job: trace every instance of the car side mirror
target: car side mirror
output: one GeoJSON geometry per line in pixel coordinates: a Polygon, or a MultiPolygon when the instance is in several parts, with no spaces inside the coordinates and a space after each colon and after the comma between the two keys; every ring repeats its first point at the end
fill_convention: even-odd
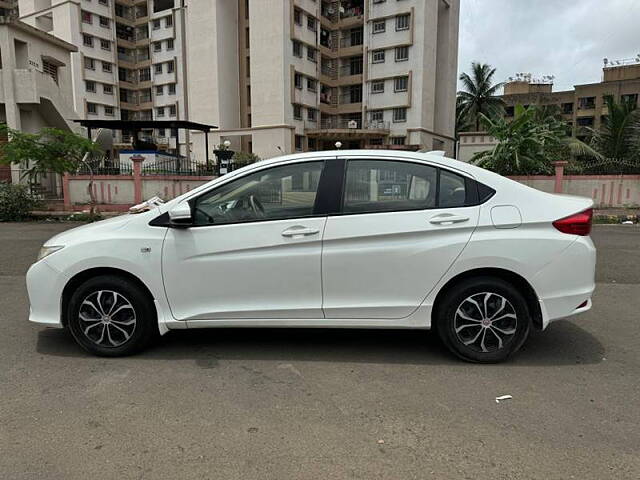
{"type": "Polygon", "coordinates": [[[171,226],[182,228],[188,227],[192,225],[192,212],[190,204],[187,202],[181,202],[171,208],[168,212],[169,219],[171,226]]]}

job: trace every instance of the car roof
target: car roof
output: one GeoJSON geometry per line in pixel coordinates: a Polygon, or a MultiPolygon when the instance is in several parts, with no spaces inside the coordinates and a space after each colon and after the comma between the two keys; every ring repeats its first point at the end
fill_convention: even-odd
{"type": "Polygon", "coordinates": [[[396,159],[414,160],[426,162],[461,172],[478,179],[495,180],[499,175],[488,171],[474,165],[452,159],[444,156],[439,153],[427,152],[415,152],[394,150],[370,149],[358,149],[356,150],[333,150],[310,152],[302,152],[276,157],[269,159],[260,161],[242,169],[245,172],[268,165],[291,161],[301,161],[315,159],[322,159],[329,160],[337,158],[357,158],[367,157],[373,160],[396,159]]]}

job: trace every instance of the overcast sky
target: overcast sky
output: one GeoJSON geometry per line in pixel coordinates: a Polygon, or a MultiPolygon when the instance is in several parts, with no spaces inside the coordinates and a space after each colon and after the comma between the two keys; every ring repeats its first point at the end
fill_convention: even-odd
{"type": "Polygon", "coordinates": [[[496,67],[496,81],[503,81],[519,72],[528,72],[538,77],[545,75],[555,75],[554,90],[571,89],[573,85],[601,81],[602,58],[613,60],[635,57],[640,54],[640,0],[461,0],[459,59],[459,72],[469,71],[472,60],[490,64],[496,67]]]}

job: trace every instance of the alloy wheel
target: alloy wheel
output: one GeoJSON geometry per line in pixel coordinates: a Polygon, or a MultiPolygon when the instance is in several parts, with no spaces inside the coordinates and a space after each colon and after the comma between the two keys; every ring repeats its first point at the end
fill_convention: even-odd
{"type": "Polygon", "coordinates": [[[511,342],[516,333],[517,327],[517,317],[514,307],[506,298],[498,294],[490,292],[483,292],[469,296],[461,302],[455,313],[454,328],[457,338],[462,344],[475,351],[485,353],[496,352],[502,349],[511,342]]]}
{"type": "Polygon", "coordinates": [[[118,347],[126,343],[132,336],[136,328],[136,313],[130,301],[120,293],[110,290],[99,290],[88,295],[82,302],[78,314],[80,329],[85,337],[96,345],[104,347],[118,347]]]}

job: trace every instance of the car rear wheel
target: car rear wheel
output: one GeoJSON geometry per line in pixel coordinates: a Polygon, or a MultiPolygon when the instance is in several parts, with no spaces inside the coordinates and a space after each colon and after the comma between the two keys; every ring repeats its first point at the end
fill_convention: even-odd
{"type": "Polygon", "coordinates": [[[156,337],[158,330],[154,305],[146,292],[134,282],[122,277],[106,275],[91,278],[77,288],[70,300],[67,315],[67,324],[76,342],[86,350],[96,355],[113,357],[133,354],[144,348],[156,337]]]}
{"type": "Polygon", "coordinates": [[[449,290],[437,308],[437,331],[445,345],[456,355],[467,361],[485,363],[497,363],[505,360],[522,346],[528,336],[531,322],[530,315],[526,302],[521,293],[509,283],[499,278],[487,277],[479,277],[466,280],[449,290]]]}

